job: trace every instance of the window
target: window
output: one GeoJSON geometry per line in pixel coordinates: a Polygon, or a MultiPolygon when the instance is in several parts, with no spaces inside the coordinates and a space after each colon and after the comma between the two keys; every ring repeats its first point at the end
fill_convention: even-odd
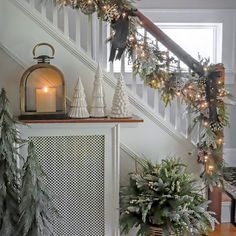
{"type": "MultiPolygon", "coordinates": [[[[178,44],[187,52],[196,59],[198,60],[198,55],[204,58],[210,58],[210,63],[220,63],[222,59],[222,23],[158,23],[157,25],[171,38],[178,44]]],[[[114,61],[114,72],[121,72],[121,61],[114,61]]],[[[128,65],[128,60],[129,59],[125,58],[125,72],[130,73],[132,69],[131,65],[128,65]]],[[[160,49],[162,47],[159,45],[160,49]]]]}

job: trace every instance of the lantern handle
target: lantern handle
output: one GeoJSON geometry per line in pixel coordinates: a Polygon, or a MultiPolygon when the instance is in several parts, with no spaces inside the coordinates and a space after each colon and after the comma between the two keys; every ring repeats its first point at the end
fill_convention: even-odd
{"type": "Polygon", "coordinates": [[[38,44],[34,47],[32,52],[35,59],[36,50],[40,47],[43,46],[48,46],[52,51],[52,55],[51,60],[53,58],[55,54],[55,50],[53,46],[51,44],[47,43],[40,43],[38,44]]]}

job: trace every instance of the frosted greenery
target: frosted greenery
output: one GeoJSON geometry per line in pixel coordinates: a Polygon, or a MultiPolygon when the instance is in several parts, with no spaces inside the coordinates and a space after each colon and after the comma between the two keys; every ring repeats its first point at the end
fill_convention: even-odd
{"type": "Polygon", "coordinates": [[[43,181],[46,176],[45,175],[37,157],[33,143],[29,141],[28,150],[28,156],[26,161],[23,167],[23,176],[21,194],[21,202],[19,207],[20,211],[20,218],[18,226],[18,236],[53,236],[52,220],[52,214],[51,214],[54,209],[51,202],[51,197],[43,181]]]}
{"type": "Polygon", "coordinates": [[[51,211],[52,209],[50,196],[43,182],[44,173],[35,154],[33,144],[29,142],[28,151],[28,157],[23,167],[23,171],[18,168],[18,161],[24,161],[19,152],[19,148],[23,145],[27,144],[27,141],[21,138],[16,125],[20,123],[13,117],[10,108],[9,101],[6,95],[6,91],[2,88],[0,96],[0,130],[1,134],[0,139],[0,236],[53,236],[51,225],[51,211]]]}
{"type": "Polygon", "coordinates": [[[214,229],[216,221],[214,217],[214,213],[207,211],[207,207],[209,202],[205,200],[200,191],[200,188],[191,175],[186,172],[186,166],[181,163],[179,159],[173,158],[169,158],[162,161],[161,164],[156,164],[144,159],[141,160],[142,165],[142,169],[140,172],[130,173],[130,185],[121,188],[121,229],[122,233],[127,233],[134,227],[139,227],[138,236],[146,236],[150,225],[154,225],[162,228],[166,236],[171,232],[173,232],[177,235],[182,235],[186,232],[190,232],[193,235],[201,235],[207,233],[210,229],[214,229]]]}
{"type": "Polygon", "coordinates": [[[19,196],[19,179],[17,179],[19,176],[19,171],[17,165],[18,148],[24,141],[20,137],[18,132],[16,128],[16,124],[18,123],[11,113],[9,106],[9,102],[7,98],[6,93],[2,88],[0,96],[0,130],[1,134],[0,139],[0,235],[9,236],[15,235],[16,226],[19,216],[18,212],[19,196]]]}

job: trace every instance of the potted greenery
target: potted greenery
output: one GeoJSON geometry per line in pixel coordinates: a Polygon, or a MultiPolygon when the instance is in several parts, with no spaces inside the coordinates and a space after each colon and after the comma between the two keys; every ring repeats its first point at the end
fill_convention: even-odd
{"type": "Polygon", "coordinates": [[[183,235],[188,232],[192,235],[205,235],[209,230],[214,229],[216,221],[214,217],[214,213],[206,210],[209,202],[205,200],[197,183],[190,174],[186,173],[186,166],[180,162],[180,160],[176,158],[169,158],[164,160],[158,165],[144,159],[141,159],[142,166],[140,172],[130,173],[130,185],[121,188],[121,218],[120,222],[121,226],[121,232],[126,234],[134,227],[140,227],[136,236],[183,235]]]}

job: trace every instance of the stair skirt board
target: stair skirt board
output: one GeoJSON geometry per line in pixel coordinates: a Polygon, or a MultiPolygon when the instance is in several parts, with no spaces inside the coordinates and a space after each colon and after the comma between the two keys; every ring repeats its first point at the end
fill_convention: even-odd
{"type": "Polygon", "coordinates": [[[226,223],[230,222],[230,212],[231,202],[222,202],[222,210],[221,223],[226,223]]]}

